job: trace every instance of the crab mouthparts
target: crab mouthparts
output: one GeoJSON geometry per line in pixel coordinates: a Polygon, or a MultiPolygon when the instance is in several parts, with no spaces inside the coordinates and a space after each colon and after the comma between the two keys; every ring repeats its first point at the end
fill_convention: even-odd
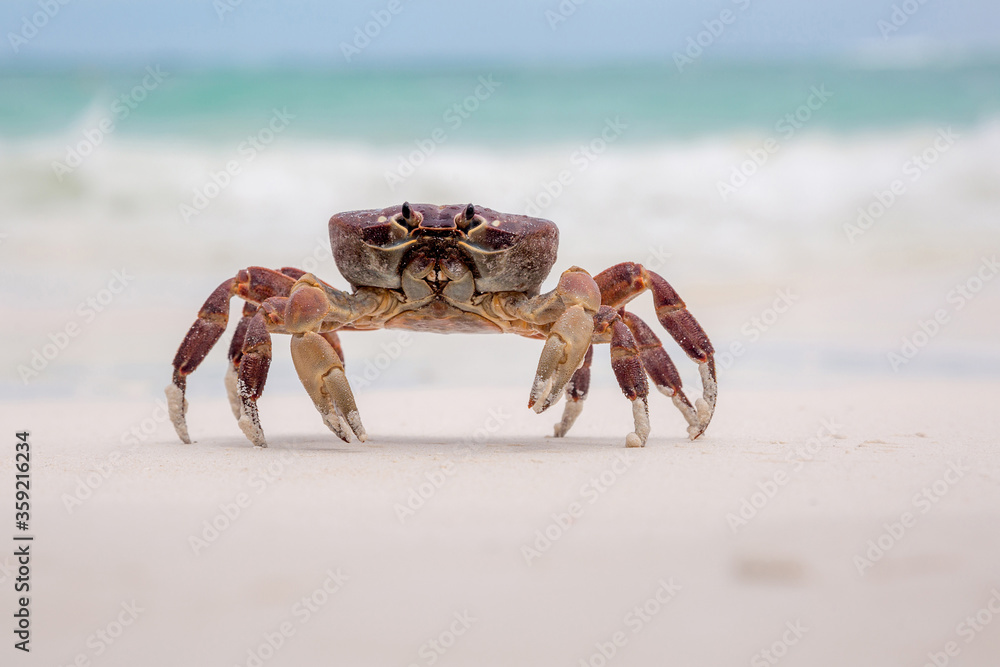
{"type": "Polygon", "coordinates": [[[425,218],[420,224],[417,230],[442,231],[448,231],[457,230],[457,227],[454,221],[449,219],[441,220],[429,220],[425,218]]]}

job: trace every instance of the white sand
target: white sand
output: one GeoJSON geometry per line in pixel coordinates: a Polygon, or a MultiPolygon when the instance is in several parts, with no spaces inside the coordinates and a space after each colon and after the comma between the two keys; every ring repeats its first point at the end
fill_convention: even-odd
{"type": "MultiPolygon", "coordinates": [[[[819,389],[739,391],[722,385],[716,417],[703,440],[687,441],[684,421],[666,397],[651,395],[652,434],[646,449],[625,449],[624,436],[631,428],[630,404],[608,389],[596,391],[567,440],[547,439],[562,405],[538,417],[525,407],[528,390],[359,391],[358,400],[370,441],[345,445],[326,430],[306,395],[264,396],[260,416],[272,447],[255,450],[240,433],[220,385],[216,399],[192,398],[188,418],[193,445],[180,444],[164,414],[146,403],[17,403],[4,420],[9,438],[15,428],[31,428],[34,454],[34,650],[27,661],[4,646],[2,664],[68,665],[81,653],[95,665],[246,665],[254,651],[287,620],[294,632],[263,665],[430,665],[542,665],[579,665],[620,630],[626,640],[608,665],[767,665],[757,653],[785,636],[796,641],[781,662],[790,665],[920,665],[955,640],[958,666],[995,665],[1000,655],[1000,613],[978,633],[957,628],[1000,591],[1000,476],[996,401],[1000,383],[884,382],[869,380],[819,389]],[[907,510],[916,522],[861,576],[854,560],[907,510]],[[767,480],[785,481],[751,521],[734,533],[726,519],[767,480]],[[239,498],[245,506],[230,526],[196,556],[188,540],[239,498]],[[522,550],[573,504],[577,519],[529,566],[522,550]],[[133,600],[143,611],[99,657],[97,636],[133,600]],[[682,587],[647,623],[625,615],[657,593],[662,579],[682,587]],[[314,593],[338,569],[350,579],[306,620],[299,600],[314,593]],[[156,431],[136,448],[121,445],[122,433],[156,415],[156,431]],[[441,485],[404,523],[397,514],[412,490],[441,485]],[[70,513],[63,504],[88,477],[96,489],[70,513]],[[450,627],[463,632],[441,658],[426,642],[437,637],[451,645],[450,627]],[[914,504],[914,495],[937,482],[943,497],[914,504]],[[801,465],[786,458],[820,434],[801,465]],[[454,615],[467,612],[475,619],[467,631],[454,615]],[[785,629],[798,621],[806,631],[800,639],[785,629]],[[485,443],[468,445],[477,428],[485,443]],[[590,484],[604,474],[605,492],[590,484]]],[[[13,598],[9,576],[0,589],[0,609],[10,626],[13,598]]],[[[4,497],[10,498],[11,461],[6,455],[0,468],[4,497]]]]}

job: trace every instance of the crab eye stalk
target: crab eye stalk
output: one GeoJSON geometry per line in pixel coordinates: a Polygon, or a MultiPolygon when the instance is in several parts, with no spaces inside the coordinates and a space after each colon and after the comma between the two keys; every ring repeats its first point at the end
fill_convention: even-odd
{"type": "Polygon", "coordinates": [[[415,214],[408,202],[403,202],[401,209],[401,213],[393,218],[395,222],[405,227],[412,228],[416,223],[415,214]]]}
{"type": "Polygon", "coordinates": [[[477,216],[475,207],[471,202],[459,214],[455,216],[455,221],[459,228],[468,231],[477,226],[482,222],[481,218],[477,216]]]}

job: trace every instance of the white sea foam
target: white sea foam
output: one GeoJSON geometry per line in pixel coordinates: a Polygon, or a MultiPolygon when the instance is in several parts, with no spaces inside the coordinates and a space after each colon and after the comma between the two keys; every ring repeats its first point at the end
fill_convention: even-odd
{"type": "MultiPolygon", "coordinates": [[[[913,181],[905,162],[934,146],[939,127],[863,135],[802,134],[784,145],[725,202],[718,189],[767,137],[751,134],[645,146],[613,145],[583,170],[574,145],[548,145],[522,150],[442,145],[402,184],[391,190],[384,175],[399,165],[400,150],[325,143],[276,142],[240,170],[205,209],[185,223],[179,209],[239,155],[236,150],[195,144],[139,143],[110,138],[60,183],[50,164],[62,156],[63,144],[42,141],[0,145],[0,247],[4,302],[26,314],[2,360],[11,369],[28,362],[32,351],[74,316],[73,309],[112,268],[138,273],[135,302],[125,295],[55,363],[42,382],[59,378],[60,368],[126,357],[131,364],[163,363],[179,339],[176,320],[192,316],[213,286],[247,265],[299,266],[345,288],[329,255],[326,222],[334,212],[403,202],[472,202],[511,212],[533,212],[556,221],[561,229],[560,255],[548,285],[573,264],[597,272],[618,261],[640,261],[668,276],[699,316],[724,311],[726,330],[715,324],[713,339],[743,341],[740,324],[761,310],[761,296],[807,279],[830,286],[820,308],[816,290],[795,316],[782,321],[782,333],[813,341],[819,336],[864,342],[882,335],[865,364],[880,367],[884,349],[942,303],[950,283],[978,264],[980,255],[1000,249],[1000,122],[958,129],[959,138],[913,181]],[[899,178],[906,191],[852,243],[844,229],[899,178]],[[123,347],[121,338],[140,322],[129,309],[142,307],[142,339],[123,347]]],[[[457,369],[410,355],[393,369],[412,366],[412,378],[443,377],[457,369]]],[[[994,319],[965,316],[948,335],[970,335],[981,344],[994,319]]],[[[352,335],[353,359],[375,357],[380,348],[352,335]]],[[[448,354],[447,342],[423,342],[426,355],[448,354]]],[[[752,352],[764,353],[775,338],[770,334],[752,352]]],[[[86,375],[82,386],[100,385],[100,376],[86,375]]],[[[528,344],[524,355],[537,358],[538,349],[528,344]]]]}
{"type": "Polygon", "coordinates": [[[473,202],[512,212],[533,212],[557,221],[562,231],[560,266],[618,259],[661,262],[668,252],[676,271],[695,271],[697,266],[713,266],[720,279],[775,274],[826,260],[852,246],[855,258],[886,252],[899,262],[922,262],[976,239],[996,239],[999,196],[995,181],[1000,169],[1000,123],[958,131],[959,139],[917,178],[904,164],[934,145],[937,128],[866,136],[807,135],[782,147],[735,192],[722,187],[751,152],[761,147],[764,137],[751,135],[645,147],[613,146],[592,162],[579,159],[574,146],[550,146],[514,151],[441,146],[402,184],[390,189],[384,174],[398,166],[400,151],[341,145],[275,144],[246,163],[235,150],[188,145],[107,142],[61,182],[53,174],[51,163],[61,157],[58,146],[38,142],[2,147],[0,154],[0,217],[11,240],[21,240],[18,260],[83,269],[114,264],[129,255],[146,267],[179,268],[225,274],[247,263],[294,264],[320,249],[329,215],[340,210],[386,206],[400,201],[473,202]],[[898,178],[907,189],[880,219],[850,243],[845,228],[898,178]],[[239,170],[202,211],[195,206],[195,191],[214,193],[213,174],[222,174],[228,161],[237,161],[239,170]],[[191,206],[185,223],[181,205],[191,206]]]}

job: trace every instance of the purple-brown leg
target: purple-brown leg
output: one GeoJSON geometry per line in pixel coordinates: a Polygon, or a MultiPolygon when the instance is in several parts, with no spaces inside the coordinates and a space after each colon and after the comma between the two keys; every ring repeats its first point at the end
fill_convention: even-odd
{"type": "Polygon", "coordinates": [[[643,446],[649,434],[647,394],[648,385],[634,337],[615,309],[600,304],[601,295],[599,286],[584,269],[573,267],[562,274],[557,289],[530,299],[518,295],[499,299],[500,310],[526,322],[541,324],[550,323],[528,406],[540,413],[556,402],[565,393],[567,402],[562,419],[553,432],[557,438],[564,436],[578,416],[589,386],[593,344],[610,342],[613,369],[624,394],[633,404],[635,431],[626,437],[626,445],[630,447],[643,446]]]}
{"type": "MultiPolygon", "coordinates": [[[[703,396],[695,402],[694,415],[684,409],[684,402],[678,398],[674,401],[689,423],[688,434],[692,440],[701,435],[707,427],[714,412],[717,396],[717,384],[712,345],[704,331],[688,310],[676,292],[664,278],[636,263],[626,262],[614,266],[593,277],[601,290],[603,305],[619,310],[638,295],[648,290],[652,291],[658,320],[671,335],[690,358],[698,363],[703,387],[703,396]]],[[[652,364],[656,368],[655,359],[660,355],[651,352],[652,364]]],[[[661,365],[660,369],[666,378],[666,368],[661,365]]]]}
{"type": "Polygon", "coordinates": [[[327,340],[327,341],[336,353],[342,364],[346,361],[340,340],[338,334],[335,332],[326,332],[319,335],[327,340]]]}
{"type": "Polygon", "coordinates": [[[258,305],[250,302],[245,302],[243,307],[242,316],[238,323],[229,347],[228,357],[230,362],[225,377],[225,384],[232,411],[236,419],[240,419],[240,401],[238,396],[237,381],[238,373],[243,353],[243,346],[245,342],[247,329],[252,317],[258,312],[258,305]]]}
{"type": "MultiPolygon", "coordinates": [[[[612,334],[611,345],[611,364],[619,385],[627,399],[632,402],[635,431],[626,436],[626,447],[644,447],[650,431],[648,415],[648,385],[635,338],[617,313],[614,313],[615,317],[609,321],[612,334]]],[[[609,310],[613,310],[606,306],[602,306],[598,319],[609,310]]],[[[600,334],[601,325],[599,324],[594,334],[600,334]]]]}
{"type": "Polygon", "coordinates": [[[622,310],[620,313],[624,322],[632,332],[636,340],[640,354],[643,367],[656,388],[665,396],[669,397],[691,426],[700,427],[697,411],[682,390],[682,381],[676,367],[663,347],[661,342],[654,332],[643,320],[633,313],[622,310]]]}
{"type": "MultiPolygon", "coordinates": [[[[641,352],[636,339],[617,311],[607,306],[601,306],[594,318],[595,326],[593,337],[596,342],[611,342],[611,365],[620,388],[633,407],[634,432],[626,435],[626,447],[643,447],[649,435],[648,404],[648,384],[641,359],[641,352]]],[[[581,412],[589,386],[593,347],[591,347],[583,364],[573,377],[566,391],[566,403],[562,419],[555,427],[555,437],[564,437],[581,412]]]]}
{"type": "MultiPolygon", "coordinates": [[[[241,403],[238,392],[237,379],[247,328],[252,317],[257,313],[258,305],[249,301],[244,304],[241,318],[238,324],[231,341],[228,356],[230,362],[225,377],[225,384],[230,405],[235,418],[239,420],[241,416],[241,403]]],[[[282,267],[279,272],[285,276],[296,280],[306,274],[303,270],[293,267],[282,267]]],[[[338,339],[331,342],[342,356],[338,339]]],[[[336,338],[336,333],[326,334],[336,338]]]]}
{"type": "MultiPolygon", "coordinates": [[[[170,418],[180,439],[186,443],[190,443],[185,417],[187,409],[187,402],[185,397],[186,377],[198,367],[224,332],[228,323],[230,298],[237,296],[252,304],[260,304],[269,298],[288,294],[296,279],[262,267],[250,267],[238,272],[237,276],[222,283],[208,298],[199,312],[198,317],[187,333],[174,358],[172,382],[166,389],[170,418]]],[[[230,346],[230,360],[234,357],[233,346],[230,346]]],[[[244,307],[244,318],[250,308],[244,307]]],[[[238,361],[242,366],[242,357],[238,361]]]]}
{"type": "Polygon", "coordinates": [[[271,338],[268,329],[268,314],[262,306],[251,319],[247,327],[240,360],[237,381],[237,392],[240,406],[239,427],[255,446],[266,447],[266,441],[261,427],[256,403],[263,391],[272,356],[271,338]]]}
{"type": "Polygon", "coordinates": [[[352,431],[364,442],[366,435],[343,368],[343,354],[338,336],[335,332],[289,331],[290,322],[296,322],[295,329],[303,324],[302,318],[313,319],[320,314],[314,325],[320,321],[325,295],[314,292],[304,297],[295,291],[291,297],[270,297],[262,303],[248,323],[239,359],[236,388],[239,405],[239,427],[255,446],[267,447],[256,404],[264,388],[272,356],[271,332],[292,333],[292,358],[299,376],[328,427],[342,439],[349,442],[352,431]]]}

